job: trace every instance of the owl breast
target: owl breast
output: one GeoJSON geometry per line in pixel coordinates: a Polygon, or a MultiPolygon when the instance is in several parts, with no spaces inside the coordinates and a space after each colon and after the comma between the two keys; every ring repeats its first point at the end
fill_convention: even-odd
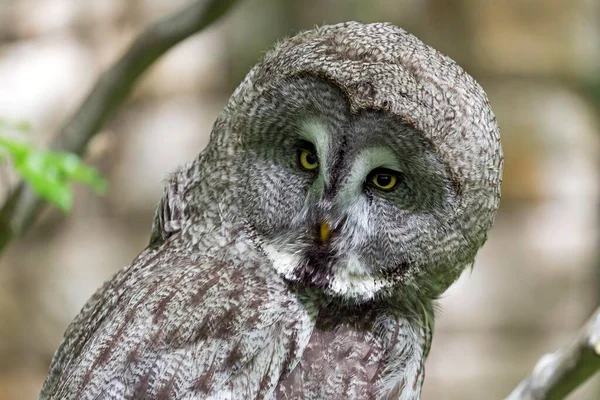
{"type": "Polygon", "coordinates": [[[309,340],[290,373],[283,377],[277,387],[276,398],[281,399],[307,399],[311,398],[332,399],[373,399],[377,398],[404,399],[417,399],[422,385],[424,370],[421,360],[427,336],[425,330],[416,328],[406,321],[399,320],[380,312],[376,308],[366,309],[362,306],[360,310],[342,306],[322,309],[312,329],[309,340]]]}

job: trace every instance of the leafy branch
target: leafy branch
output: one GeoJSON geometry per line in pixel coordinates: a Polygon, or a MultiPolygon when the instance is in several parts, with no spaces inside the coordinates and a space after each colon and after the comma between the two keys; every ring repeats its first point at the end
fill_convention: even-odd
{"type": "MultiPolygon", "coordinates": [[[[102,127],[124,101],[139,77],[161,56],[173,46],[190,36],[202,30],[223,15],[235,4],[238,0],[197,0],[173,15],[157,22],[149,27],[137,37],[122,57],[110,68],[99,77],[88,96],[64,126],[51,145],[51,150],[82,155],[89,141],[102,127]]],[[[33,223],[44,206],[44,200],[23,180],[0,207],[0,253],[13,238],[25,232],[33,223]]],[[[54,176],[73,175],[80,177],[81,169],[68,169],[75,163],[66,159],[58,160],[54,157],[42,157],[36,161],[56,166],[54,176]],[[64,168],[60,168],[52,163],[58,161],[64,168]]]]}
{"type": "MultiPolygon", "coordinates": [[[[0,136],[0,160],[7,155],[21,178],[30,186],[37,195],[66,212],[71,208],[73,195],[71,186],[71,182],[78,182],[91,186],[97,193],[102,194],[106,189],[107,183],[95,169],[86,165],[74,154],[39,150],[34,148],[31,144],[21,140],[0,136]]],[[[0,119],[0,135],[5,127],[12,127],[20,131],[25,131],[25,125],[11,125],[0,119]]]]}

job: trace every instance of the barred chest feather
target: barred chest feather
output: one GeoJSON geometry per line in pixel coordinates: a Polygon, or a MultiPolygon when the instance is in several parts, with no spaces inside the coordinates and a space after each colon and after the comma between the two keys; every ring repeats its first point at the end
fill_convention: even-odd
{"type": "Polygon", "coordinates": [[[179,245],[176,236],[156,250],[146,250],[130,266],[119,273],[92,298],[69,328],[52,364],[50,373],[42,392],[42,399],[302,399],[418,399],[423,379],[423,364],[429,335],[427,330],[415,321],[393,316],[393,312],[379,306],[343,307],[322,299],[317,293],[292,291],[272,268],[245,249],[243,262],[230,252],[199,256],[179,245]]]}

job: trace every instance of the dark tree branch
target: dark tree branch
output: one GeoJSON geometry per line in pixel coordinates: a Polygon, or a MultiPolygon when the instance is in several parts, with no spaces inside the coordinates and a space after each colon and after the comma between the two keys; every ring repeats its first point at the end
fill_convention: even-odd
{"type": "MultiPolygon", "coordinates": [[[[82,154],[91,138],[97,133],[123,102],[142,73],[169,49],[181,41],[205,28],[221,16],[235,4],[238,0],[199,0],[173,15],[157,22],[140,34],[121,58],[109,69],[102,74],[87,97],[51,144],[51,149],[82,154]]],[[[21,182],[14,191],[10,194],[0,210],[0,253],[14,237],[25,232],[33,223],[45,204],[27,185],[21,182]]]]}
{"type": "Polygon", "coordinates": [[[565,398],[568,394],[600,369],[600,307],[582,328],[576,338],[568,345],[552,353],[544,355],[537,363],[531,375],[521,382],[517,388],[505,400],[556,400],[565,398]]]}

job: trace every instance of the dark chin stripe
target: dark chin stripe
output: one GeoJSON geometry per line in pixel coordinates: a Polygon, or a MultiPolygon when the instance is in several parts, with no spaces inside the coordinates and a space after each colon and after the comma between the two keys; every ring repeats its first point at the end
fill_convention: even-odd
{"type": "Polygon", "coordinates": [[[323,288],[327,287],[329,285],[331,278],[333,266],[337,260],[333,255],[328,246],[318,244],[314,244],[306,249],[302,256],[302,261],[295,271],[298,283],[308,286],[315,286],[323,288]]]}
{"type": "Polygon", "coordinates": [[[394,281],[398,281],[405,277],[408,272],[411,268],[411,264],[407,261],[403,261],[395,265],[394,269],[380,271],[378,274],[390,280],[394,281]]]}

